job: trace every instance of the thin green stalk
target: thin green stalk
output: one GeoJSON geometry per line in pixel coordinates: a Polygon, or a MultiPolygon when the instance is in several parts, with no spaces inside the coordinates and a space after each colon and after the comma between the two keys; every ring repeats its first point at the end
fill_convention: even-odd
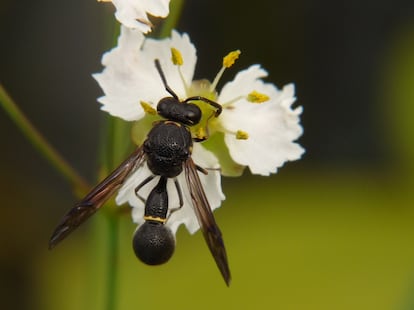
{"type": "MultiPolygon", "coordinates": [[[[104,164],[104,170],[106,174],[115,168],[124,159],[131,147],[131,141],[130,137],[131,127],[129,123],[113,117],[109,116],[106,119],[106,140],[102,140],[101,159],[104,164]]],[[[109,239],[107,241],[107,265],[106,304],[106,310],[113,310],[117,309],[119,270],[119,219],[118,215],[113,208],[108,208],[107,217],[109,239]]],[[[171,31],[177,23],[183,7],[184,0],[172,0],[170,6],[170,14],[164,22],[162,27],[158,35],[159,39],[170,35],[171,31]]],[[[117,30],[112,33],[117,34],[117,30]]]]}
{"type": "Polygon", "coordinates": [[[118,288],[117,286],[118,282],[119,260],[119,221],[118,216],[114,215],[110,216],[107,216],[108,238],[107,243],[107,263],[108,261],[107,272],[106,296],[107,300],[106,305],[106,310],[113,310],[117,309],[118,293],[118,288]]]}
{"type": "MultiPolygon", "coordinates": [[[[118,118],[105,114],[104,121],[103,134],[101,138],[100,160],[103,169],[100,172],[103,177],[107,175],[117,167],[126,157],[132,148],[130,136],[131,130],[131,124],[118,118]]],[[[120,246],[119,237],[119,215],[117,207],[111,200],[105,208],[107,231],[105,242],[106,246],[106,272],[105,301],[105,310],[113,310],[117,309],[118,302],[119,276],[119,250],[120,246]]],[[[109,37],[111,38],[112,44],[116,44],[120,31],[118,22],[112,23],[107,25],[109,37]]]]}
{"type": "Polygon", "coordinates": [[[158,36],[159,38],[163,38],[169,36],[170,36],[171,32],[176,26],[180,18],[184,4],[184,0],[172,0],[170,4],[170,13],[163,23],[161,30],[159,32],[158,36]]]}
{"type": "Polygon", "coordinates": [[[0,85],[0,103],[13,121],[23,134],[32,144],[55,169],[70,183],[73,188],[75,193],[79,195],[86,192],[90,187],[87,183],[66,161],[46,140],[27,118],[19,108],[14,101],[1,84],[0,85]]]}
{"type": "MultiPolygon", "coordinates": [[[[107,230],[106,250],[107,254],[106,280],[105,297],[106,299],[105,310],[113,310],[117,309],[118,298],[119,264],[119,215],[114,204],[110,203],[106,208],[107,230]]],[[[107,141],[104,141],[103,153],[105,175],[119,165],[125,157],[128,150],[131,146],[130,138],[130,124],[114,117],[108,116],[106,122],[107,130],[107,141]]]]}

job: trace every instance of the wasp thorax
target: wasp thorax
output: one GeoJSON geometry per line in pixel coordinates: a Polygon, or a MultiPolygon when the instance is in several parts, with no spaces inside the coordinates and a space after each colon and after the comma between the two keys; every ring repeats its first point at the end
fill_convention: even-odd
{"type": "Polygon", "coordinates": [[[158,102],[157,109],[158,114],[165,118],[169,120],[176,121],[182,123],[186,125],[192,125],[196,124],[200,121],[202,114],[200,109],[197,105],[190,103],[185,102],[181,102],[177,99],[173,97],[165,97],[158,102]]]}
{"type": "Polygon", "coordinates": [[[148,221],[140,226],[135,232],[133,240],[133,248],[136,255],[143,263],[150,265],[159,265],[167,262],[173,254],[175,247],[175,241],[174,236],[170,229],[161,223],[148,221]]]}

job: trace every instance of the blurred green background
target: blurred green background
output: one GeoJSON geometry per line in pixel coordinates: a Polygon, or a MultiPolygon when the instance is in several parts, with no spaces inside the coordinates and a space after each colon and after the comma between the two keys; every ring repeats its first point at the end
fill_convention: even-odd
{"type": "MultiPolygon", "coordinates": [[[[179,230],[176,254],[168,264],[154,268],[137,262],[130,245],[134,226],[127,215],[122,220],[118,291],[118,309],[328,309],[414,309],[414,208],[414,2],[400,0],[330,1],[326,0],[256,1],[200,1],[187,1],[178,29],[189,33],[198,50],[197,77],[214,77],[224,54],[233,49],[242,49],[242,57],[223,79],[231,79],[236,72],[254,63],[261,63],[270,73],[269,80],[280,86],[293,81],[296,85],[298,104],[304,106],[303,123],[305,131],[299,142],[308,150],[301,161],[289,163],[271,178],[246,175],[241,178],[224,178],[223,185],[227,199],[215,215],[224,235],[233,276],[231,287],[226,287],[199,233],[191,237],[184,228],[179,230]]],[[[96,179],[98,150],[103,115],[95,99],[102,93],[90,74],[101,71],[100,58],[112,45],[107,32],[113,19],[111,4],[98,4],[93,0],[51,1],[3,0],[0,4],[0,78],[2,83],[37,127],[79,172],[92,182],[96,179]]],[[[63,214],[76,201],[69,186],[28,143],[4,112],[0,109],[0,189],[1,193],[0,240],[0,297],[2,309],[103,309],[107,255],[104,249],[108,241],[106,217],[99,213],[51,253],[47,249],[47,242],[53,229],[63,214]]]]}

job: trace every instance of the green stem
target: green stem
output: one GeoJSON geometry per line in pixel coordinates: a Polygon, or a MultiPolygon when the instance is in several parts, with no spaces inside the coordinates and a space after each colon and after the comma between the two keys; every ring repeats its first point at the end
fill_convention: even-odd
{"type": "MultiPolygon", "coordinates": [[[[105,239],[106,248],[105,248],[107,260],[106,265],[105,304],[105,310],[116,310],[118,305],[119,261],[119,217],[116,211],[117,206],[113,202],[109,202],[105,209],[104,213],[106,218],[107,232],[105,239]]],[[[103,168],[100,173],[106,176],[120,164],[127,154],[131,147],[130,130],[130,123],[124,121],[106,114],[104,118],[104,128],[101,140],[100,160],[103,168]]],[[[113,44],[116,44],[120,31],[118,23],[111,22],[107,27],[113,44]]]]}
{"type": "MultiPolygon", "coordinates": [[[[113,203],[110,203],[105,209],[105,213],[107,221],[108,237],[106,251],[107,260],[106,291],[105,295],[106,301],[106,310],[113,310],[117,309],[118,293],[118,286],[119,278],[118,274],[119,270],[119,219],[119,214],[116,212],[118,207],[113,203]]],[[[128,150],[130,149],[131,145],[130,139],[127,138],[130,136],[130,124],[114,117],[108,116],[106,120],[107,140],[103,142],[103,158],[105,174],[107,174],[120,164],[120,163],[125,157],[128,150]]]]}
{"type": "Polygon", "coordinates": [[[81,195],[91,188],[87,183],[65,160],[46,140],[26,117],[13,100],[1,84],[0,85],[0,103],[13,121],[22,132],[23,134],[32,144],[45,158],[71,185],[77,195],[81,195]]]}
{"type": "MultiPolygon", "coordinates": [[[[125,157],[131,146],[131,139],[129,139],[131,130],[131,124],[116,118],[109,116],[106,119],[106,139],[102,141],[101,161],[104,163],[105,173],[107,173],[114,169],[125,157]]],[[[110,211],[106,212],[109,238],[107,248],[108,263],[107,268],[106,301],[106,310],[114,310],[117,308],[119,272],[119,250],[120,246],[119,241],[119,215],[115,212],[111,212],[115,208],[106,208],[110,211]]],[[[184,0],[172,0],[170,6],[170,14],[164,22],[161,30],[158,35],[159,39],[170,35],[171,31],[177,23],[183,7],[184,0]]],[[[116,31],[112,33],[118,33],[116,31]]]]}
{"type": "Polygon", "coordinates": [[[171,32],[176,26],[179,20],[184,4],[184,0],[172,0],[170,4],[170,13],[167,18],[166,18],[158,35],[159,38],[163,38],[169,36],[170,36],[171,32]]]}
{"type": "MultiPolygon", "coordinates": [[[[130,123],[106,114],[104,120],[104,126],[103,135],[101,139],[101,145],[100,158],[103,168],[102,172],[105,176],[115,169],[125,158],[129,151],[131,151],[132,145],[130,137],[131,127],[130,123]]],[[[119,216],[117,206],[112,201],[105,209],[107,230],[106,249],[107,264],[106,268],[105,307],[106,310],[116,310],[118,305],[119,261],[119,252],[120,248],[119,235],[119,216]]],[[[108,27],[108,31],[112,40],[113,44],[116,44],[120,31],[118,23],[111,23],[108,27]]]]}
{"type": "Polygon", "coordinates": [[[108,266],[107,264],[106,293],[107,299],[106,306],[106,310],[113,310],[117,309],[118,291],[118,286],[117,288],[118,281],[119,261],[119,221],[118,216],[112,214],[112,216],[107,216],[108,236],[107,244],[108,266]]]}

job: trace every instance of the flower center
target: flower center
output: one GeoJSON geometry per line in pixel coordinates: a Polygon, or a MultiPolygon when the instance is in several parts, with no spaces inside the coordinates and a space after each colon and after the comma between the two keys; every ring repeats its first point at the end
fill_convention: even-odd
{"type": "MultiPolygon", "coordinates": [[[[223,59],[221,68],[211,84],[207,79],[192,81],[191,85],[187,85],[181,70],[181,67],[184,62],[181,52],[175,48],[171,48],[171,60],[173,64],[177,66],[178,71],[186,92],[186,97],[200,96],[216,102],[218,95],[216,88],[225,70],[233,65],[241,53],[239,50],[233,51],[227,54],[223,59]]],[[[215,115],[216,110],[212,106],[201,100],[195,100],[191,102],[195,104],[201,109],[202,117],[199,123],[191,128],[191,131],[194,137],[200,140],[206,140],[209,136],[218,131],[234,134],[238,140],[248,140],[249,134],[241,129],[236,132],[229,132],[223,128],[215,115]]],[[[249,102],[259,104],[269,100],[270,98],[266,95],[253,90],[247,95],[238,96],[227,102],[223,103],[224,102],[218,103],[225,109],[234,109],[237,101],[244,99],[249,102]]]]}
{"type": "MultiPolygon", "coordinates": [[[[186,83],[180,67],[181,67],[184,61],[181,52],[177,49],[173,47],[171,50],[171,60],[174,65],[176,65],[185,89],[187,97],[200,96],[216,102],[218,96],[216,88],[225,70],[233,65],[238,58],[241,52],[239,50],[233,51],[226,55],[223,59],[222,66],[212,83],[205,79],[192,81],[191,85],[187,85],[186,83]]],[[[197,105],[201,109],[202,117],[199,123],[191,128],[192,133],[194,137],[200,140],[205,140],[212,134],[217,131],[222,131],[215,115],[216,111],[212,106],[201,100],[195,100],[191,102],[197,105]]],[[[241,136],[247,136],[246,134],[241,136]]]]}
{"type": "MultiPolygon", "coordinates": [[[[216,109],[210,105],[203,101],[199,100],[192,101],[192,103],[197,105],[200,109],[202,113],[202,117],[199,123],[191,128],[192,133],[197,139],[201,140],[205,140],[218,129],[216,127],[217,122],[215,117],[216,109]]],[[[216,102],[218,96],[216,91],[211,91],[211,84],[209,80],[204,79],[202,80],[196,80],[192,81],[191,85],[187,90],[187,97],[200,96],[216,102]]]]}

